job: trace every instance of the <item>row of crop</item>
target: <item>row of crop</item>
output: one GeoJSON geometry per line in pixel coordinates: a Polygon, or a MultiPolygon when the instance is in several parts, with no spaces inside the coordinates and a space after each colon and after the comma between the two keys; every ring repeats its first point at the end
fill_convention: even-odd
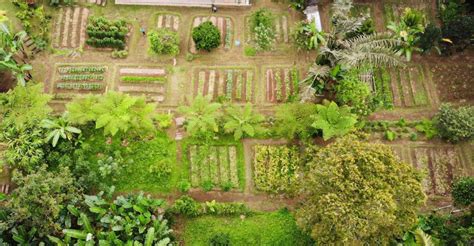
{"type": "Polygon", "coordinates": [[[91,30],[87,30],[87,33],[89,37],[92,37],[100,39],[106,38],[108,37],[116,39],[124,40],[126,36],[128,31],[121,32],[119,31],[101,31],[91,30]]]}
{"type": "Polygon", "coordinates": [[[103,84],[101,83],[57,83],[56,86],[57,89],[76,90],[100,90],[103,88],[103,84]]]}
{"type": "Polygon", "coordinates": [[[224,47],[226,49],[230,49],[232,44],[232,26],[230,18],[226,18],[226,31],[224,47]]]}
{"type": "Polygon", "coordinates": [[[297,69],[293,68],[290,72],[290,70],[284,70],[283,73],[283,79],[281,76],[280,70],[279,70],[274,74],[274,78],[276,86],[275,91],[276,89],[276,99],[280,101],[283,101],[288,99],[295,95],[298,91],[296,88],[298,88],[299,78],[299,74],[297,69]],[[285,88],[286,96],[286,98],[283,98],[283,87],[285,88]],[[293,86],[293,93],[291,89],[293,86]]]}
{"type": "Polygon", "coordinates": [[[125,47],[125,42],[122,40],[109,37],[103,38],[104,39],[99,39],[94,37],[90,37],[90,38],[86,40],[87,45],[94,47],[101,48],[107,48],[124,49],[125,47]]]}
{"type": "Polygon", "coordinates": [[[154,77],[136,76],[123,76],[122,75],[121,80],[123,83],[141,83],[160,84],[164,84],[166,81],[166,77],[154,77]]]}
{"type": "Polygon", "coordinates": [[[63,66],[58,68],[58,72],[62,74],[67,74],[67,73],[71,74],[86,73],[103,73],[106,71],[106,67],[104,66],[99,66],[101,67],[95,66],[63,66]]]}
{"type": "Polygon", "coordinates": [[[230,188],[239,186],[237,170],[237,154],[235,146],[230,147],[226,146],[198,146],[194,145],[189,147],[189,158],[191,166],[191,183],[194,188],[207,182],[214,186],[230,186],[230,188]]]}
{"type": "Polygon", "coordinates": [[[85,42],[90,46],[101,48],[106,48],[104,47],[119,49],[125,49],[125,39],[128,32],[128,28],[126,22],[122,20],[113,21],[106,19],[102,17],[91,17],[89,20],[89,24],[87,27],[87,33],[89,38],[85,42]]]}
{"type": "Polygon", "coordinates": [[[256,145],[254,148],[254,179],[255,185],[258,190],[273,193],[292,193],[298,189],[299,183],[300,161],[300,155],[297,147],[289,147],[284,145],[280,146],[264,145],[256,145]]]}
{"type": "Polygon", "coordinates": [[[226,80],[226,95],[224,95],[228,98],[232,98],[232,92],[234,84],[235,83],[236,92],[235,99],[238,100],[242,100],[251,101],[252,91],[253,72],[249,71],[246,72],[246,77],[244,81],[244,76],[245,70],[229,70],[227,71],[226,80]],[[245,98],[242,98],[242,93],[244,86],[245,88],[245,98]],[[234,82],[234,74],[236,74],[236,79],[234,82]]]}
{"type": "Polygon", "coordinates": [[[391,88],[391,80],[389,72],[387,69],[382,69],[382,68],[375,71],[375,99],[379,104],[381,106],[388,109],[393,108],[393,96],[391,88]]]}
{"type": "Polygon", "coordinates": [[[104,80],[104,75],[100,74],[63,74],[65,75],[60,75],[59,79],[62,81],[100,81],[104,80]]]}

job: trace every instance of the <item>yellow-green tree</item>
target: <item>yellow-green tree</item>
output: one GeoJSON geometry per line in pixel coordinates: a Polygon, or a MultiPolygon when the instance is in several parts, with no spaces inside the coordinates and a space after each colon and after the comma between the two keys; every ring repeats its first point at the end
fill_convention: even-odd
{"type": "Polygon", "coordinates": [[[352,137],[346,137],[318,151],[308,164],[309,169],[303,185],[304,195],[304,202],[296,214],[298,225],[311,235],[320,244],[324,245],[330,243],[349,245],[364,243],[375,244],[386,244],[391,238],[402,235],[404,231],[411,229],[417,223],[417,212],[424,203],[425,199],[421,184],[422,176],[410,165],[399,161],[394,155],[390,147],[382,144],[362,142],[352,137]]]}

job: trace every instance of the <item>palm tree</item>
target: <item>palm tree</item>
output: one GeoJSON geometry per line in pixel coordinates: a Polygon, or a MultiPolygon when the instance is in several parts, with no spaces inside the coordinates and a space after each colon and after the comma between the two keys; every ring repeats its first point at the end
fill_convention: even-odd
{"type": "Polygon", "coordinates": [[[350,39],[347,34],[353,34],[358,32],[362,27],[368,16],[351,17],[350,12],[352,5],[352,0],[336,0],[333,5],[332,28],[331,32],[326,34],[326,42],[320,49],[320,53],[311,68],[307,78],[301,82],[302,86],[306,88],[301,91],[307,95],[302,95],[302,98],[308,99],[308,94],[312,91],[309,87],[313,88],[317,85],[316,81],[320,81],[325,79],[333,68],[339,65],[344,69],[357,68],[365,65],[376,66],[398,66],[403,64],[397,53],[397,49],[400,45],[400,41],[392,37],[388,34],[364,34],[350,35],[350,39]]]}
{"type": "Polygon", "coordinates": [[[263,115],[253,112],[252,105],[248,103],[243,108],[235,106],[231,106],[226,109],[227,113],[226,120],[224,127],[225,131],[229,133],[233,133],[234,137],[236,141],[241,139],[242,137],[247,136],[253,137],[256,133],[264,131],[264,129],[261,125],[264,120],[265,119],[263,115]]]}

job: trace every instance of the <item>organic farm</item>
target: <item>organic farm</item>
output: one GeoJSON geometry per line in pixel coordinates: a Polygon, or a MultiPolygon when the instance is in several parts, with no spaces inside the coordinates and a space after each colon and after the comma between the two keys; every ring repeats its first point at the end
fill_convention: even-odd
{"type": "Polygon", "coordinates": [[[0,0],[0,245],[100,245],[161,246],[184,245],[200,246],[323,245],[445,245],[468,246],[474,243],[474,3],[465,0],[77,0],[0,0]]]}

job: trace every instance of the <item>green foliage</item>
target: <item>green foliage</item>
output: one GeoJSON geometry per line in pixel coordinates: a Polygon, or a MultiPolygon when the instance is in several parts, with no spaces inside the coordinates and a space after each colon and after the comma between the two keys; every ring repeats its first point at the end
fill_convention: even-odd
{"type": "Polygon", "coordinates": [[[207,192],[211,191],[214,187],[214,186],[213,182],[209,180],[204,180],[206,181],[203,181],[201,185],[203,190],[206,192],[207,192]]]}
{"type": "Polygon", "coordinates": [[[275,211],[277,212],[264,213],[243,217],[229,217],[203,216],[186,220],[185,228],[183,237],[185,241],[197,246],[208,246],[211,238],[218,233],[223,233],[228,234],[232,245],[238,246],[257,245],[292,245],[297,246],[312,245],[311,240],[298,229],[295,223],[293,216],[287,210],[275,211]]]}
{"type": "Polygon", "coordinates": [[[452,190],[451,192],[454,202],[454,204],[463,206],[467,206],[471,205],[474,201],[474,178],[472,177],[463,177],[455,181],[452,186],[452,190]]]}
{"type": "Polygon", "coordinates": [[[115,50],[111,53],[111,57],[115,59],[123,59],[127,57],[128,55],[128,51],[124,50],[115,50]]]}
{"type": "Polygon", "coordinates": [[[471,44],[471,40],[474,33],[474,17],[469,15],[464,15],[456,17],[457,18],[444,24],[442,28],[443,37],[448,39],[452,42],[454,47],[459,50],[462,50],[466,48],[471,44]]]}
{"type": "Polygon", "coordinates": [[[324,140],[328,140],[333,137],[342,136],[348,133],[352,130],[354,126],[357,121],[357,117],[350,113],[350,108],[346,106],[339,107],[335,102],[331,102],[324,105],[320,104],[316,105],[317,113],[312,116],[313,122],[311,126],[314,128],[322,131],[322,135],[324,140]]]}
{"type": "Polygon", "coordinates": [[[212,103],[210,97],[205,97],[198,95],[190,106],[182,106],[178,108],[178,111],[183,114],[186,120],[186,125],[185,125],[187,133],[192,137],[205,138],[213,137],[213,135],[219,131],[219,127],[217,122],[221,114],[219,110],[221,108],[221,104],[217,103],[212,103]]]}
{"type": "Polygon", "coordinates": [[[26,176],[15,174],[12,181],[18,186],[13,191],[5,206],[11,212],[7,219],[2,221],[7,228],[8,233],[15,234],[16,228],[21,227],[27,230],[32,230],[35,235],[40,238],[44,238],[48,235],[58,235],[61,230],[61,225],[60,220],[64,213],[66,204],[73,203],[78,200],[80,196],[80,192],[75,186],[75,182],[68,169],[62,169],[55,173],[46,171],[46,165],[34,172],[26,176]]]}
{"type": "Polygon", "coordinates": [[[228,246],[232,245],[231,243],[229,234],[225,233],[216,233],[210,238],[209,243],[210,246],[228,246]]]}
{"type": "Polygon", "coordinates": [[[177,33],[169,29],[162,28],[155,31],[151,31],[148,33],[148,37],[150,44],[150,50],[157,54],[168,54],[174,56],[179,55],[179,37],[177,33]]]}
{"type": "Polygon", "coordinates": [[[359,75],[357,70],[348,72],[344,75],[342,80],[338,81],[335,87],[336,98],[335,99],[338,104],[350,106],[352,110],[352,113],[363,116],[368,115],[374,110],[374,105],[372,105],[372,94],[368,84],[364,82],[359,79],[359,75]]]}
{"type": "Polygon", "coordinates": [[[441,3],[439,7],[440,7],[440,11],[439,13],[441,21],[445,24],[455,20],[456,18],[462,14],[462,5],[455,1],[449,1],[446,3],[441,3]]]}
{"type": "Polygon", "coordinates": [[[124,134],[132,132],[134,134],[142,134],[151,132],[155,129],[153,122],[154,113],[156,105],[147,103],[144,97],[136,97],[121,93],[111,91],[103,96],[99,96],[90,95],[85,98],[78,99],[70,103],[66,106],[69,113],[71,123],[78,124],[85,124],[89,122],[94,122],[96,130],[103,128],[104,134],[114,136],[119,132],[124,134]]]}
{"type": "Polygon", "coordinates": [[[19,10],[14,15],[20,20],[24,30],[33,41],[39,50],[45,50],[49,41],[51,16],[46,13],[44,6],[37,7],[32,9],[26,2],[22,1],[15,1],[15,5],[19,7],[19,10]]]}
{"type": "Polygon", "coordinates": [[[0,47],[3,47],[0,50],[0,70],[7,70],[11,71],[16,78],[18,84],[25,86],[26,82],[25,78],[28,71],[32,69],[32,66],[28,64],[18,64],[14,57],[19,54],[23,47],[23,41],[25,40],[27,33],[24,31],[13,33],[10,29],[7,21],[3,21],[5,22],[0,22],[0,47]]]}
{"type": "Polygon", "coordinates": [[[221,203],[214,200],[209,202],[199,203],[192,198],[186,195],[184,195],[177,199],[170,209],[173,214],[177,214],[182,215],[189,217],[194,217],[202,215],[213,215],[224,216],[241,215],[245,215],[250,214],[249,208],[242,203],[221,203]]]}
{"type": "Polygon", "coordinates": [[[454,215],[431,214],[420,218],[424,221],[425,227],[424,225],[423,230],[434,238],[439,239],[439,245],[469,245],[472,241],[473,236],[474,238],[473,223],[473,213],[472,209],[460,214],[454,215]]]}
{"type": "Polygon", "coordinates": [[[181,192],[186,193],[191,189],[191,183],[189,181],[185,180],[181,180],[177,185],[178,186],[178,190],[181,192]]]}
{"type": "Polygon", "coordinates": [[[398,236],[416,224],[417,212],[424,203],[425,197],[421,183],[422,177],[411,165],[399,162],[390,147],[386,145],[362,142],[350,137],[346,137],[319,150],[308,163],[309,170],[305,177],[303,188],[306,195],[302,206],[296,213],[298,225],[310,234],[320,244],[336,243],[347,244],[387,244],[392,237],[398,236]]]}
{"type": "Polygon", "coordinates": [[[300,162],[299,152],[297,147],[277,146],[268,146],[258,145],[255,146],[254,169],[254,180],[256,189],[270,193],[282,193],[293,194],[298,190],[300,183],[300,162]]]}
{"type": "Polygon", "coordinates": [[[253,137],[262,133],[265,129],[261,125],[264,120],[265,119],[263,115],[253,112],[252,104],[248,103],[242,108],[237,106],[230,106],[225,109],[226,113],[224,120],[225,122],[223,127],[226,132],[233,134],[235,141],[239,140],[244,137],[253,137]]]}
{"type": "Polygon", "coordinates": [[[192,217],[200,215],[201,211],[200,212],[201,208],[200,204],[190,197],[186,195],[184,195],[175,201],[171,209],[172,212],[176,214],[180,214],[185,216],[192,217]]]}
{"type": "Polygon", "coordinates": [[[221,43],[221,34],[218,28],[209,21],[205,21],[198,26],[192,29],[192,35],[193,41],[195,42],[197,50],[205,50],[209,52],[213,49],[218,47],[221,43]]]}
{"type": "Polygon", "coordinates": [[[284,137],[288,139],[298,138],[303,139],[309,138],[315,134],[315,129],[312,128],[311,125],[313,121],[311,116],[317,113],[316,106],[311,103],[290,103],[277,106],[275,115],[276,121],[275,119],[274,131],[276,135],[284,137]]]}
{"type": "Polygon", "coordinates": [[[72,141],[74,137],[74,134],[80,134],[81,130],[75,127],[69,125],[69,122],[66,115],[64,115],[61,117],[53,120],[45,119],[41,122],[41,126],[48,131],[46,134],[47,135],[46,142],[51,142],[52,146],[55,147],[60,139],[61,138],[65,140],[72,141]]]}
{"type": "Polygon", "coordinates": [[[90,16],[88,22],[86,31],[88,36],[86,43],[91,46],[100,48],[104,48],[108,47],[120,50],[123,50],[125,47],[125,42],[126,36],[128,32],[128,24],[123,20],[119,20],[113,21],[109,20],[104,17],[98,17],[90,16]]]}
{"type": "Polygon", "coordinates": [[[164,200],[156,200],[142,195],[118,196],[111,204],[102,198],[102,193],[96,196],[91,196],[85,195],[85,209],[68,207],[69,212],[74,216],[77,221],[77,225],[73,224],[70,228],[64,229],[65,241],[72,244],[85,245],[92,244],[103,245],[107,243],[113,242],[118,245],[123,245],[130,242],[134,245],[172,245],[170,237],[172,230],[169,228],[167,220],[163,218],[164,209],[160,208],[164,205],[164,200]]]}
{"type": "Polygon", "coordinates": [[[162,84],[166,82],[166,77],[154,77],[136,76],[123,76],[120,78],[122,82],[127,83],[153,83],[162,84]]]}
{"type": "Polygon", "coordinates": [[[256,50],[271,50],[275,42],[275,28],[274,24],[275,20],[275,16],[268,9],[262,8],[252,13],[249,20],[250,30],[253,35],[252,39],[253,39],[256,50]]]}
{"type": "Polygon", "coordinates": [[[423,33],[419,35],[419,38],[416,45],[421,49],[423,53],[428,53],[433,49],[435,49],[440,55],[441,51],[439,47],[439,44],[442,39],[442,34],[441,29],[434,24],[433,23],[429,23],[426,27],[424,32],[423,33]]]}
{"type": "Polygon", "coordinates": [[[297,23],[295,30],[293,32],[294,41],[296,46],[299,50],[317,50],[321,44],[325,43],[324,32],[318,31],[313,20],[309,22],[305,20],[297,23]]]}
{"type": "Polygon", "coordinates": [[[397,137],[397,134],[394,132],[390,130],[387,130],[384,135],[386,140],[390,141],[394,141],[397,137]]]}
{"type": "Polygon", "coordinates": [[[173,119],[173,115],[171,114],[157,114],[155,117],[155,119],[159,128],[163,130],[168,128],[172,125],[173,119]]]}
{"type": "Polygon", "coordinates": [[[257,50],[254,48],[256,47],[248,46],[244,48],[244,55],[247,56],[251,57],[256,56],[257,50]]]}
{"type": "Polygon", "coordinates": [[[435,123],[431,120],[427,120],[425,119],[418,123],[415,127],[417,131],[423,133],[426,137],[427,139],[431,139],[439,134],[436,128],[435,123]]]}
{"type": "Polygon", "coordinates": [[[457,142],[471,139],[474,135],[474,107],[460,107],[456,109],[452,105],[448,104],[442,104],[439,109],[438,113],[435,117],[436,121],[436,127],[441,137],[451,142],[457,142]]]}

